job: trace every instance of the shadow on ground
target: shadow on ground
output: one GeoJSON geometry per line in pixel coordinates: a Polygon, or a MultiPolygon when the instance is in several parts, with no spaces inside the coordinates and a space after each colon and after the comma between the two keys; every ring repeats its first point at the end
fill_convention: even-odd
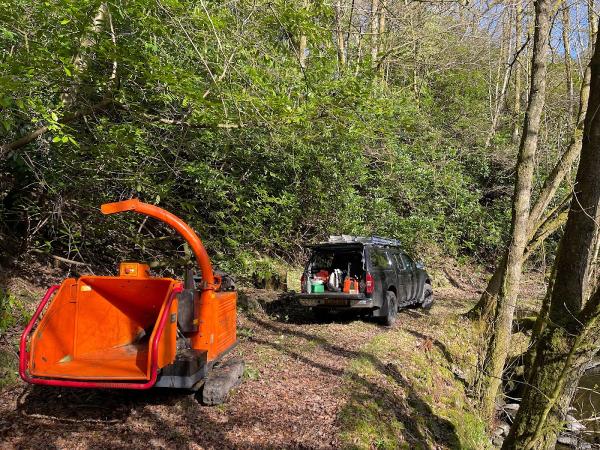
{"type": "MultiPolygon", "coordinates": [[[[22,393],[16,400],[16,407],[0,419],[0,441],[8,448],[73,448],[83,444],[87,448],[190,448],[197,444],[207,448],[256,448],[243,440],[234,443],[226,433],[231,428],[210,418],[206,407],[200,405],[193,395],[186,391],[154,389],[149,391],[88,390],[53,388],[42,386],[21,387],[22,393]]],[[[231,420],[231,427],[253,419],[242,417],[231,420]]]]}
{"type": "Polygon", "coordinates": [[[363,320],[369,322],[377,322],[374,318],[359,313],[354,311],[346,311],[332,312],[324,317],[317,317],[309,308],[302,306],[294,296],[293,292],[288,293],[287,292],[279,295],[274,298],[259,297],[251,302],[246,302],[243,298],[241,303],[246,305],[246,314],[253,315],[263,312],[268,316],[278,322],[296,325],[303,325],[325,323],[348,323],[358,320],[363,320]]]}
{"type": "Polygon", "coordinates": [[[119,423],[125,421],[133,411],[148,405],[159,404],[173,406],[186,397],[191,396],[188,392],[181,391],[154,389],[149,396],[148,391],[104,390],[92,390],[57,388],[33,385],[25,388],[17,401],[17,411],[20,417],[43,418],[51,419],[61,423],[74,423],[80,421],[102,424],[119,423]]]}
{"type": "MultiPolygon", "coordinates": [[[[278,322],[296,325],[301,325],[325,323],[348,323],[359,320],[368,323],[380,324],[379,318],[371,316],[370,311],[348,310],[332,311],[325,315],[318,316],[307,307],[301,305],[294,297],[294,293],[283,293],[273,300],[269,299],[259,298],[257,302],[259,306],[258,310],[263,312],[278,322]]],[[[411,305],[400,310],[400,314],[408,314],[412,317],[419,318],[430,313],[425,310],[419,310],[417,306],[411,305]]],[[[257,311],[249,310],[250,314],[257,311]]]]}
{"type": "MultiPolygon", "coordinates": [[[[355,359],[365,359],[371,363],[377,371],[393,381],[393,385],[376,383],[365,377],[360,377],[355,374],[334,368],[319,362],[313,361],[310,357],[279,343],[251,337],[249,339],[261,345],[268,346],[295,359],[331,375],[338,376],[346,376],[363,388],[365,401],[375,399],[386,404],[406,430],[405,436],[412,445],[419,447],[428,441],[436,446],[440,445],[444,447],[455,448],[460,448],[460,442],[455,427],[450,421],[435,414],[429,405],[422,398],[409,380],[402,374],[397,366],[393,364],[386,364],[377,357],[371,353],[360,350],[351,350],[332,343],[328,339],[267,321],[257,316],[252,316],[248,318],[257,325],[274,333],[291,335],[315,343],[322,349],[333,355],[345,357],[348,361],[355,359]],[[394,391],[398,386],[404,391],[405,397],[401,398],[394,391]]],[[[362,399],[354,397],[354,401],[362,399]]]]}
{"type": "MultiPolygon", "coordinates": [[[[11,448],[71,448],[78,445],[95,448],[145,448],[152,447],[175,448],[273,448],[250,442],[244,434],[244,430],[269,426],[250,411],[235,408],[222,414],[200,405],[193,395],[185,391],[154,389],[150,391],[81,390],[19,385],[9,393],[3,392],[0,398],[3,413],[0,417],[0,442],[11,448]]],[[[375,399],[384,403],[387,409],[404,427],[403,435],[413,448],[423,446],[426,441],[435,446],[458,448],[460,444],[454,425],[449,421],[437,415],[398,366],[386,363],[370,352],[346,348],[335,341],[335,336],[326,338],[309,333],[310,328],[301,325],[318,323],[305,309],[292,302],[288,295],[270,300],[260,299],[253,305],[245,305],[247,320],[270,334],[294,336],[310,342],[321,352],[344,359],[344,364],[329,364],[327,357],[314,360],[312,353],[263,337],[247,336],[248,340],[260,346],[269,347],[325,374],[349,380],[351,386],[358,386],[355,396],[346,400],[354,402],[375,399]],[[346,369],[345,365],[358,358],[367,360],[387,381],[383,383],[371,378],[360,376],[346,369]]],[[[335,323],[357,321],[357,315],[350,314],[332,318],[335,323]]],[[[426,314],[418,310],[406,310],[405,314],[422,319],[426,314]]],[[[441,343],[434,343],[447,358],[452,357],[441,343]]],[[[339,404],[340,411],[353,405],[339,404]]],[[[279,383],[278,379],[268,379],[265,383],[279,383]]],[[[413,333],[417,338],[426,339],[426,335],[413,333]]],[[[378,332],[385,333],[389,330],[382,326],[378,332]]],[[[357,347],[362,347],[364,342],[356,342],[357,347]]]]}

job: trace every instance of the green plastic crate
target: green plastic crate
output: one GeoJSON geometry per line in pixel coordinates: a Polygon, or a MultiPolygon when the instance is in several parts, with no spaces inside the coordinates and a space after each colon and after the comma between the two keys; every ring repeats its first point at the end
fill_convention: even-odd
{"type": "Polygon", "coordinates": [[[314,293],[322,293],[325,291],[324,286],[324,284],[311,284],[311,292],[314,293]]]}

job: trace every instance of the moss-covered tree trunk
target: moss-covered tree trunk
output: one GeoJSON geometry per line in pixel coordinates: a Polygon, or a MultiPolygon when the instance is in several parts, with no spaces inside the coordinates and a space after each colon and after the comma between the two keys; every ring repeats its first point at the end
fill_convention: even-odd
{"type": "Polygon", "coordinates": [[[545,100],[547,63],[546,58],[549,46],[551,0],[536,0],[535,5],[535,26],[532,61],[532,70],[529,100],[525,116],[523,131],[518,157],[513,201],[510,240],[507,253],[505,273],[501,281],[494,318],[487,328],[486,347],[476,381],[476,387],[483,416],[491,420],[494,413],[496,397],[501,383],[504,366],[508,353],[512,332],[512,324],[520,283],[524,253],[528,240],[530,204],[535,164],[535,160],[542,112],[545,100]]]}
{"type": "Polygon", "coordinates": [[[596,351],[586,351],[578,345],[576,337],[568,333],[561,327],[550,324],[544,329],[538,346],[534,363],[528,377],[528,381],[532,386],[526,385],[520,407],[509,435],[503,445],[503,449],[551,449],[555,447],[557,438],[564,425],[569,405],[587,361],[594,355],[596,351]]]}
{"type": "Polygon", "coordinates": [[[548,309],[548,320],[536,345],[535,357],[528,370],[527,381],[520,408],[504,446],[505,449],[549,449],[554,447],[572,397],[581,376],[591,358],[596,354],[600,340],[600,292],[597,288],[586,303],[585,299],[589,284],[589,273],[598,231],[600,203],[600,116],[596,113],[600,108],[600,54],[597,43],[591,63],[591,84],[589,104],[585,122],[581,158],[578,171],[569,215],[556,260],[556,278],[553,284],[548,309]]]}
{"type": "MultiPolygon", "coordinates": [[[[535,249],[541,244],[541,240],[546,238],[558,229],[565,219],[564,215],[553,218],[554,212],[546,213],[561,184],[570,171],[573,164],[581,152],[583,130],[589,97],[591,72],[589,64],[584,73],[580,90],[580,100],[576,125],[567,148],[546,179],[539,195],[533,205],[529,217],[529,242],[525,252],[525,260],[532,255],[535,249]],[[547,228],[544,232],[543,228],[547,228]]],[[[488,322],[494,317],[497,303],[497,298],[501,285],[501,280],[505,276],[507,256],[506,251],[500,260],[479,301],[467,314],[470,319],[488,322]]]]}
{"type": "Polygon", "coordinates": [[[506,269],[507,253],[505,252],[499,261],[492,275],[488,281],[488,283],[477,304],[467,313],[467,317],[473,320],[479,320],[483,323],[488,323],[495,314],[497,302],[497,297],[500,290],[502,278],[503,278],[506,269]]]}
{"type": "Polygon", "coordinates": [[[525,352],[524,357],[523,364],[525,368],[525,377],[527,380],[528,374],[528,370],[530,371],[536,356],[537,350],[537,343],[546,327],[548,320],[549,309],[551,297],[551,293],[556,275],[556,259],[552,267],[552,269],[547,290],[547,291],[532,330],[530,342],[532,343],[528,351],[525,352]]]}

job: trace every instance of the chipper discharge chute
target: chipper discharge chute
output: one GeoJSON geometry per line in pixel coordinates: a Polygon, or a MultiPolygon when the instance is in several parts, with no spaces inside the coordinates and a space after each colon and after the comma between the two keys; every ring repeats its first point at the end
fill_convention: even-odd
{"type": "Polygon", "coordinates": [[[193,230],[179,218],[160,208],[134,199],[102,205],[101,210],[104,214],[132,211],[156,218],[168,224],[181,234],[193,250],[202,276],[196,283],[191,275],[183,282],[175,279],[151,277],[147,264],[121,262],[119,276],[82,276],[77,279],[67,279],[59,286],[52,286],[47,292],[22,335],[20,349],[20,375],[27,383],[73,387],[147,389],[153,386],[184,388],[192,388],[208,376],[212,368],[236,342],[236,308],[237,294],[233,288],[226,290],[221,287],[221,278],[213,273],[211,263],[201,241],[193,230]]]}

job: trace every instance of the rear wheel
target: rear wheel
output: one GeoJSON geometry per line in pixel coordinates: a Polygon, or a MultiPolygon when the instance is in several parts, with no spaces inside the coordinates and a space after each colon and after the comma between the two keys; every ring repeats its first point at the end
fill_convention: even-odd
{"type": "Polygon", "coordinates": [[[323,321],[327,321],[331,316],[330,310],[329,309],[321,308],[313,308],[312,312],[315,319],[320,322],[323,321]]]}
{"type": "Polygon", "coordinates": [[[433,291],[432,287],[430,283],[425,283],[424,287],[423,288],[423,293],[422,298],[420,302],[420,306],[424,309],[430,309],[434,302],[433,291]]]}
{"type": "Polygon", "coordinates": [[[386,298],[387,312],[386,316],[382,317],[382,324],[388,326],[392,326],[395,322],[397,317],[398,309],[398,305],[396,296],[393,291],[386,291],[386,298]]]}

